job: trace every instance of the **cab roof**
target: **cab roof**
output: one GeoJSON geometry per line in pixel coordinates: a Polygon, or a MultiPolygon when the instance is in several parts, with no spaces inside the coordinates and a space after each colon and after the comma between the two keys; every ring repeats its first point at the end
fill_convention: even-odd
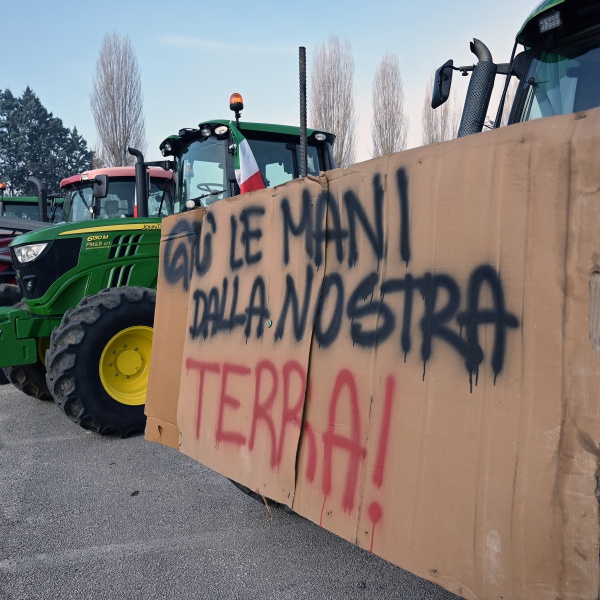
{"type": "Polygon", "coordinates": [[[533,47],[543,34],[540,34],[538,26],[539,18],[542,14],[556,10],[560,12],[564,24],[570,24],[570,28],[577,27],[577,23],[597,23],[598,17],[600,13],[600,0],[543,0],[536,7],[527,18],[516,37],[516,41],[520,44],[526,47],[533,47]]]}
{"type": "MultiPolygon", "coordinates": [[[[204,126],[210,125],[214,126],[221,125],[225,125],[230,128],[234,128],[243,134],[253,132],[268,133],[281,135],[300,136],[300,127],[288,125],[275,124],[240,121],[239,126],[236,122],[229,119],[214,119],[201,122],[197,128],[191,128],[181,129],[178,134],[169,136],[160,144],[161,150],[165,143],[169,141],[179,140],[190,135],[197,135],[204,126]]],[[[319,129],[307,128],[307,137],[309,138],[316,133],[324,133],[328,142],[332,144],[335,139],[335,135],[319,129]]]]}
{"type": "Polygon", "coordinates": [[[537,28],[534,19],[544,12],[564,3],[567,0],[544,0],[538,4],[525,20],[517,36],[517,41],[525,46],[532,46],[531,38],[532,34],[537,34],[537,28]]]}
{"type": "MultiPolygon", "coordinates": [[[[71,184],[78,183],[82,181],[93,180],[97,175],[106,174],[109,178],[124,177],[128,177],[135,178],[135,166],[129,166],[127,167],[114,167],[94,169],[63,179],[60,184],[60,187],[63,188],[71,184]]],[[[165,170],[159,167],[149,167],[148,169],[150,176],[156,178],[173,179],[173,172],[169,170],[165,170]]]]}

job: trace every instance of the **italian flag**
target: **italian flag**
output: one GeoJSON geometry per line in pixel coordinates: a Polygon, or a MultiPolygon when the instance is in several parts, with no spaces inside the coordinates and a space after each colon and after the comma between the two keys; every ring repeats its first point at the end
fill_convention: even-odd
{"type": "Polygon", "coordinates": [[[237,144],[237,150],[234,156],[235,175],[242,194],[251,191],[265,188],[263,180],[256,161],[249,144],[245,137],[238,131],[232,128],[235,140],[237,144]]]}

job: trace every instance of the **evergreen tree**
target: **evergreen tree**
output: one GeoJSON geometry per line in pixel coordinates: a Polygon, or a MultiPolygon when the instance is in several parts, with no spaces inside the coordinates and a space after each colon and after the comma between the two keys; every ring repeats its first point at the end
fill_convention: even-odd
{"type": "Polygon", "coordinates": [[[22,96],[18,99],[8,89],[0,92],[0,181],[6,183],[9,195],[26,195],[34,193],[27,180],[32,174],[45,182],[49,192],[57,191],[63,178],[91,168],[93,154],[88,148],[86,141],[78,133],[76,127],[72,130],[64,127],[61,119],[53,116],[42,104],[34,92],[28,86],[22,96]]]}

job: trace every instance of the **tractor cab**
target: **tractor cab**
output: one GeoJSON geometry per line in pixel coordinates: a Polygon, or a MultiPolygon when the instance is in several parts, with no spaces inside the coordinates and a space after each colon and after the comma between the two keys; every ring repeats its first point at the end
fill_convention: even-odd
{"type": "MultiPolygon", "coordinates": [[[[299,127],[244,122],[240,123],[240,111],[244,108],[240,94],[233,94],[229,107],[236,113],[236,120],[213,120],[200,123],[197,128],[181,129],[179,133],[164,140],[160,146],[163,156],[174,156],[176,203],[189,209],[199,206],[207,206],[219,200],[257,189],[276,186],[301,176],[301,148],[299,127]]],[[[320,172],[334,168],[332,146],[335,135],[307,128],[307,174],[318,176],[320,172]]]]}
{"type": "Polygon", "coordinates": [[[539,4],[529,16],[517,35],[510,63],[494,64],[490,50],[479,39],[471,42],[471,50],[479,60],[475,66],[455,67],[451,59],[436,71],[431,108],[436,108],[445,102],[449,96],[453,71],[460,71],[463,75],[472,74],[463,111],[458,137],[480,132],[483,128],[494,84],[496,73],[507,76],[494,127],[499,128],[511,77],[517,77],[518,84],[508,120],[508,124],[583,111],[600,106],[600,0],[545,0],[539,4]]]}
{"type": "Polygon", "coordinates": [[[587,0],[583,1],[564,0],[560,2],[546,2],[530,15],[517,37],[517,42],[527,49],[518,56],[519,67],[514,71],[520,80],[516,99],[510,117],[510,123],[532,120],[539,118],[583,111],[600,106],[600,2],[587,0]]]}
{"type": "MultiPolygon", "coordinates": [[[[60,186],[64,194],[63,209],[63,221],[68,222],[85,221],[95,219],[138,217],[138,208],[135,171],[135,167],[113,167],[92,170],[63,179],[60,186]]],[[[148,190],[148,217],[163,217],[176,212],[173,194],[173,172],[157,167],[148,167],[148,175],[150,184],[148,190]]]]}

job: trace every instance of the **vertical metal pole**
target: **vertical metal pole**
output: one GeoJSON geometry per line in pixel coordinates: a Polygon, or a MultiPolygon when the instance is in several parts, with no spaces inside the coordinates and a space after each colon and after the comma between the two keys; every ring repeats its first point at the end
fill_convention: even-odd
{"type": "Polygon", "coordinates": [[[307,95],[306,72],[306,51],[305,47],[299,47],[299,54],[300,86],[300,147],[301,151],[300,162],[300,176],[304,179],[307,175],[307,108],[306,103],[307,95]]]}

